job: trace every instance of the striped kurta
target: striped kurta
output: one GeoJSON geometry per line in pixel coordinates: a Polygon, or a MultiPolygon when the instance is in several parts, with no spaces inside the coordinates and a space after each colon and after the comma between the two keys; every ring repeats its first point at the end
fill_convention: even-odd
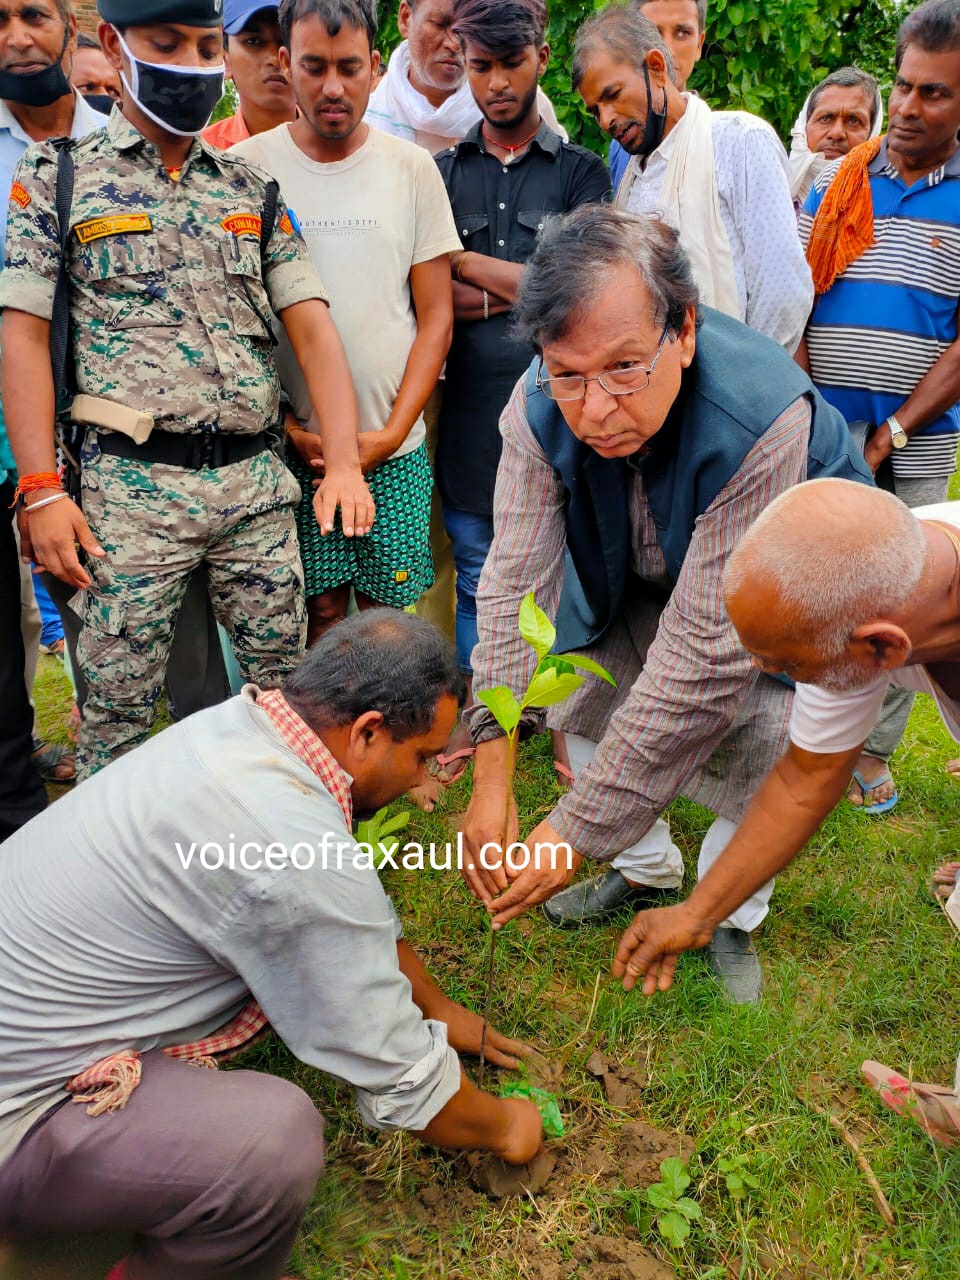
{"type": "MultiPolygon", "coordinates": [[[[639,473],[635,472],[630,492],[633,575],[617,620],[589,653],[616,675],[617,691],[590,676],[579,692],[552,713],[551,724],[599,742],[598,753],[548,819],[578,853],[603,861],[640,839],[675,797],[685,795],[736,821],[749,798],[783,751],[792,694],[787,687],[757,672],[740,644],[723,606],[721,582],[725,561],[751,523],[776,496],[806,478],[810,407],[801,397],[772,424],[699,520],[673,591],[639,473]]],[[[528,428],[522,379],[501,418],[503,445],[494,505],[495,536],[477,592],[479,643],[473,654],[475,690],[503,684],[520,691],[532,674],[533,654],[516,630],[519,604],[529,590],[551,618],[556,616],[563,580],[565,533],[562,482],[528,428]]],[[[500,733],[489,712],[480,705],[465,714],[476,742],[500,733]]],[[[526,716],[525,730],[541,730],[547,721],[541,711],[526,716]]]]}

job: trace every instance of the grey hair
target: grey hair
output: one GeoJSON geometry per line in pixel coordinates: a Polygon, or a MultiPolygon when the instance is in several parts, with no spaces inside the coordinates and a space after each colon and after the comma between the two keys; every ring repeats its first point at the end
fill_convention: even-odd
{"type": "Polygon", "coordinates": [[[380,711],[386,727],[397,741],[431,730],[440,698],[450,695],[462,706],[466,695],[466,687],[447,638],[429,622],[397,610],[382,608],[361,611],[327,631],[283,682],[280,690],[293,708],[313,729],[350,724],[368,711],[380,711]]]}
{"type": "Polygon", "coordinates": [[[909,603],[924,575],[928,561],[928,544],[921,524],[906,505],[891,493],[842,479],[818,479],[799,484],[774,500],[754,522],[728,559],[722,579],[725,597],[738,592],[754,578],[775,584],[780,599],[791,612],[805,638],[816,645],[828,662],[842,655],[854,631],[865,622],[897,612],[909,603]],[[806,519],[804,509],[811,495],[823,496],[828,485],[833,489],[827,511],[820,502],[806,519]],[[864,505],[869,504],[870,518],[865,518],[864,505]]]}
{"type": "Polygon", "coordinates": [[[908,45],[914,43],[927,52],[934,53],[954,52],[960,50],[960,0],[925,0],[905,18],[899,29],[896,41],[895,63],[898,70],[908,45]]]}
{"type": "Polygon", "coordinates": [[[823,91],[831,87],[850,88],[861,88],[870,105],[870,128],[874,127],[882,108],[882,101],[877,81],[872,75],[854,66],[847,66],[838,69],[825,77],[816,87],[810,95],[807,106],[807,115],[808,119],[812,116],[816,103],[823,91]]]}
{"type": "Polygon", "coordinates": [[[677,334],[682,329],[688,307],[699,305],[699,295],[689,260],[680,245],[677,233],[667,224],[655,218],[643,217],[602,205],[587,204],[565,215],[548,219],[522,277],[514,312],[513,332],[518,341],[527,343],[536,351],[564,337],[616,272],[632,267],[638,270],[651,298],[655,326],[669,325],[677,334]]]}
{"type": "Polygon", "coordinates": [[[587,71],[587,65],[590,55],[599,48],[606,50],[620,60],[641,72],[648,54],[654,49],[664,56],[670,80],[676,82],[673,58],[657,27],[639,11],[615,3],[587,21],[579,28],[574,45],[571,76],[573,90],[577,91],[587,71]]]}
{"type": "Polygon", "coordinates": [[[366,32],[371,52],[374,48],[378,27],[376,0],[279,0],[279,23],[284,44],[290,48],[293,25],[311,15],[317,16],[331,36],[337,36],[344,24],[366,32]]]}
{"type": "MultiPolygon", "coordinates": [[[[705,31],[708,6],[708,0],[694,0],[697,11],[698,19],[698,27],[700,32],[705,31]]],[[[634,5],[637,9],[642,11],[646,4],[653,2],[653,0],[633,0],[634,5]]]]}

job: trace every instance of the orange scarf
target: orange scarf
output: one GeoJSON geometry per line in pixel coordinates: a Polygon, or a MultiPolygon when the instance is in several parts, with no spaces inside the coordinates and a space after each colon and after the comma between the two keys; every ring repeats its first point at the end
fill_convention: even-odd
{"type": "Polygon", "coordinates": [[[883,137],[860,144],[851,150],[841,163],[818,209],[809,236],[806,254],[811,269],[816,294],[821,295],[827,292],[839,276],[875,244],[872,196],[869,183],[868,167],[879,153],[883,137]]]}

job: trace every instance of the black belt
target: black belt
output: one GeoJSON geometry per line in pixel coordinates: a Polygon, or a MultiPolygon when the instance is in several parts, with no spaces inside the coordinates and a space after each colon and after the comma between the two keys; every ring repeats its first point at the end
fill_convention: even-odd
{"type": "Polygon", "coordinates": [[[124,458],[194,470],[223,467],[252,457],[268,448],[266,434],[242,435],[209,432],[181,434],[154,430],[144,444],[138,445],[131,438],[120,433],[98,434],[99,447],[102,453],[124,458]]]}

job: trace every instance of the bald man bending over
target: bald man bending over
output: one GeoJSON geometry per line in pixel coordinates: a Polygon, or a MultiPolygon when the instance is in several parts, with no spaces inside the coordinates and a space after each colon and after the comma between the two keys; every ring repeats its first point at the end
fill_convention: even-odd
{"type": "Polygon", "coordinates": [[[960,501],[910,509],[889,493],[838,479],[819,479],[800,484],[777,498],[757,519],[728,560],[723,580],[725,606],[743,645],[761,671],[786,674],[798,683],[790,720],[788,749],[756,794],[724,852],[684,902],[669,908],[639,912],[621,940],[613,970],[630,990],[641,977],[645,994],[670,987],[679,952],[705,946],[716,925],[791,861],[842,797],[859,750],[873,726],[889,684],[931,694],[950,734],[960,742],[960,501]]]}
{"type": "MultiPolygon", "coordinates": [[[[679,952],[705,946],[716,926],[792,860],[843,796],[856,760],[880,712],[889,685],[931,694],[953,739],[960,739],[960,501],[910,509],[889,493],[840,479],[817,479],[797,486],[776,499],[757,519],[728,560],[723,579],[725,607],[742,642],[761,671],[790,675],[797,683],[790,724],[788,749],[756,794],[731,841],[686,901],[669,908],[639,912],[621,940],[613,969],[629,990],[641,979],[646,995],[670,987],[679,952]]],[[[913,1084],[870,1062],[863,1073],[891,1106],[913,1101],[915,1116],[930,1135],[954,1145],[960,1137],[960,1108],[954,1092],[913,1084]]],[[[936,878],[957,880],[958,864],[948,864],[936,878]]]]}

